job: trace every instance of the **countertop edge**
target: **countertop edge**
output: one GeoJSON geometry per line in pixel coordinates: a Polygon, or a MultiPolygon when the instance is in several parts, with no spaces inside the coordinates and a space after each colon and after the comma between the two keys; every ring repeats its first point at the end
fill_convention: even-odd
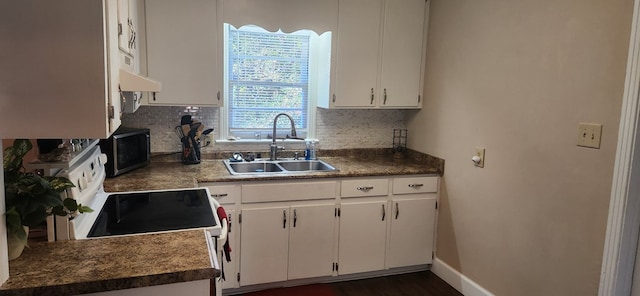
{"type": "Polygon", "coordinates": [[[220,271],[212,266],[204,230],[188,230],[168,233],[153,233],[141,235],[61,242],[38,242],[16,261],[10,261],[10,279],[0,287],[0,295],[72,295],[121,290],[202,280],[213,279],[220,275],[220,271]],[[81,263],[59,257],[61,253],[73,253],[74,257],[86,258],[87,262],[97,263],[96,257],[112,258],[115,263],[104,267],[97,265],[93,267],[87,265],[85,270],[79,269],[76,274],[64,272],[81,263]],[[149,253],[143,248],[138,253],[134,252],[130,255],[122,255],[121,251],[131,247],[131,243],[149,239],[155,246],[158,242],[166,247],[149,253]],[[183,257],[174,253],[185,248],[197,255],[187,262],[176,261],[183,257]],[[165,257],[164,264],[156,270],[150,266],[158,263],[151,259],[165,257]],[[109,276],[114,267],[118,270],[130,268],[131,273],[116,272],[109,276]],[[33,270],[33,265],[47,266],[39,272],[33,270]],[[97,251],[93,257],[78,250],[97,251]],[[104,275],[94,278],[85,276],[99,274],[104,275]],[[67,273],[67,275],[59,277],[55,275],[67,273]],[[121,257],[116,260],[114,256],[121,257]],[[172,256],[165,252],[171,252],[172,256]]]}
{"type": "Polygon", "coordinates": [[[6,290],[0,290],[0,295],[23,296],[27,296],[36,295],[40,296],[51,295],[59,296],[64,295],[72,295],[94,293],[146,287],[209,279],[213,279],[218,275],[219,271],[212,267],[209,268],[169,273],[161,274],[110,279],[87,282],[82,282],[50,286],[21,288],[6,290]]]}

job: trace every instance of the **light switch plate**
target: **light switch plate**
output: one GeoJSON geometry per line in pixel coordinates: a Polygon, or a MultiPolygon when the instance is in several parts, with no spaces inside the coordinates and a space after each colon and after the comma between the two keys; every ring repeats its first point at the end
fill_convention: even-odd
{"type": "Polygon", "coordinates": [[[578,129],[577,142],[577,146],[593,148],[599,149],[601,140],[602,126],[601,124],[593,123],[586,123],[580,122],[578,129]]]}

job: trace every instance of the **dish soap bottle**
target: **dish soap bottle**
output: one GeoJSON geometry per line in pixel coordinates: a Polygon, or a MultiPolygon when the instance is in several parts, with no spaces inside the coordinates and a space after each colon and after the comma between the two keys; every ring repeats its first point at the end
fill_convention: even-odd
{"type": "Polygon", "coordinates": [[[311,143],[308,139],[307,141],[305,141],[306,146],[305,153],[305,160],[310,160],[311,158],[311,143]]]}

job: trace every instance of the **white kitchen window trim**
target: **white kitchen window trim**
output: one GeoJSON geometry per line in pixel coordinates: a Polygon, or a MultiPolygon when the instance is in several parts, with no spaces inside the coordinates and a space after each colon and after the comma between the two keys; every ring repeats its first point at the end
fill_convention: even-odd
{"type": "MultiPolygon", "coordinates": [[[[320,35],[310,34],[315,37],[310,39],[309,68],[314,70],[309,72],[308,85],[308,93],[307,130],[306,139],[315,139],[316,133],[316,115],[318,96],[329,96],[331,55],[331,50],[332,32],[326,32],[320,35]],[[327,76],[323,81],[320,76],[327,76]],[[323,68],[322,60],[326,61],[323,68]]],[[[229,134],[228,113],[229,100],[228,79],[228,64],[226,58],[228,55],[228,47],[226,46],[228,39],[228,30],[224,29],[224,37],[222,38],[220,48],[223,48],[223,56],[222,61],[224,74],[223,77],[223,107],[220,108],[220,133],[216,143],[263,143],[273,141],[267,138],[268,135],[263,135],[260,140],[254,138],[240,139],[233,137],[229,134]]],[[[224,23],[225,28],[230,24],[224,23]]]]}

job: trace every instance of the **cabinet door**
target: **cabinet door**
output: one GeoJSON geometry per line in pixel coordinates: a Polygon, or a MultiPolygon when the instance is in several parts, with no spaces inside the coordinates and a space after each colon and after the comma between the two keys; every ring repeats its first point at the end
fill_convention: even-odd
{"type": "Polygon", "coordinates": [[[0,49],[3,57],[0,72],[1,101],[0,105],[0,138],[107,138],[120,124],[120,98],[118,90],[119,70],[117,35],[117,8],[115,1],[80,1],[62,0],[58,1],[40,1],[36,4],[28,1],[2,1],[0,11],[0,49]],[[108,116],[111,108],[113,117],[108,116]]]}
{"type": "Polygon", "coordinates": [[[118,42],[120,53],[120,63],[121,67],[135,73],[139,73],[140,71],[138,49],[138,39],[140,38],[138,28],[139,29],[137,11],[138,13],[138,5],[137,0],[117,0],[118,10],[118,42]]]}
{"type": "Polygon", "coordinates": [[[389,212],[386,201],[343,203],[340,207],[340,212],[339,255],[338,254],[339,274],[346,274],[379,270],[383,270],[385,260],[386,226],[389,216],[389,212]]]}
{"type": "Polygon", "coordinates": [[[288,241],[289,232],[288,221],[290,218],[288,207],[273,207],[269,208],[243,209],[241,220],[241,241],[240,286],[272,282],[285,281],[287,279],[288,241]]]}
{"type": "Polygon", "coordinates": [[[217,47],[218,29],[218,24],[216,20],[216,1],[206,0],[188,0],[184,1],[166,0],[146,1],[146,24],[147,58],[148,75],[162,82],[162,90],[149,100],[149,104],[183,106],[187,105],[208,106],[221,106],[221,99],[219,91],[221,68],[217,63],[218,51],[217,47]]]}
{"type": "Polygon", "coordinates": [[[130,11],[133,7],[130,7],[130,0],[117,0],[118,10],[118,43],[120,50],[126,53],[131,54],[132,42],[132,38],[135,34],[135,28],[133,25],[133,21],[130,17],[130,11]]]}
{"type": "Polygon", "coordinates": [[[421,87],[421,72],[423,60],[423,44],[426,0],[386,0],[385,5],[385,12],[382,55],[381,90],[379,105],[383,107],[419,107],[419,96],[422,92],[421,87]]]}
{"type": "Polygon", "coordinates": [[[408,199],[393,200],[392,211],[390,214],[391,224],[387,262],[387,267],[390,268],[424,264],[428,264],[432,262],[432,254],[434,241],[435,207],[436,199],[434,194],[429,195],[411,195],[408,199]]]}
{"type": "Polygon", "coordinates": [[[333,270],[332,265],[333,261],[335,214],[335,204],[328,204],[324,205],[296,206],[291,208],[291,216],[290,222],[288,280],[325,276],[331,276],[333,270]]]}
{"type": "MultiPolygon", "coordinates": [[[[224,268],[225,280],[221,282],[222,289],[237,288],[239,285],[237,278],[237,274],[239,271],[239,265],[240,253],[239,255],[240,249],[237,243],[238,227],[237,229],[235,210],[226,210],[227,215],[229,222],[229,226],[228,239],[230,246],[231,250],[230,256],[231,262],[227,262],[224,254],[222,244],[219,248],[220,250],[219,259],[220,265],[224,268]]],[[[221,284],[219,282],[215,284],[221,284]]]]}
{"type": "Polygon", "coordinates": [[[335,99],[331,107],[375,107],[375,96],[377,81],[380,41],[382,4],[382,0],[340,0],[339,7],[339,15],[337,44],[335,99]]]}

